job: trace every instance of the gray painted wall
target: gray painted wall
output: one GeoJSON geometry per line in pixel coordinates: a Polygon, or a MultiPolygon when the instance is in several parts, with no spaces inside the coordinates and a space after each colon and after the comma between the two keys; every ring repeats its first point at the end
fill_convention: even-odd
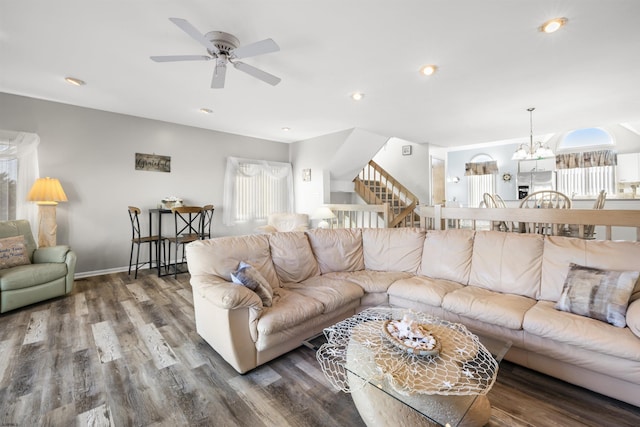
{"type": "MultiPolygon", "coordinates": [[[[59,178],[70,202],[58,204],[58,243],[70,245],[78,254],[77,273],[83,273],[118,269],[128,265],[130,225],[126,209],[128,205],[137,206],[144,210],[156,206],[163,197],[173,195],[183,198],[187,204],[202,205],[212,202],[216,207],[212,234],[217,235],[241,234],[251,232],[255,227],[255,223],[231,228],[222,225],[223,180],[227,156],[233,156],[287,162],[289,158],[289,145],[281,143],[168,123],[0,93],[0,129],[38,133],[41,140],[39,148],[40,175],[59,178]],[[171,173],[136,171],[134,167],[134,156],[136,152],[171,156],[171,173]]],[[[170,216],[164,216],[168,225],[170,216]]]]}

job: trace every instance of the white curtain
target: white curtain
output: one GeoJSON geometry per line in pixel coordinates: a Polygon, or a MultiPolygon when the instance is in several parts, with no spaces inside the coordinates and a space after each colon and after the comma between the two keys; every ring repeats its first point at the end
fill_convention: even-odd
{"type": "Polygon", "coordinates": [[[495,194],[495,174],[487,174],[485,175],[470,175],[465,177],[467,180],[467,193],[468,206],[474,208],[481,207],[481,203],[483,202],[483,197],[484,193],[495,194]]]}
{"type": "MultiPolygon", "coordinates": [[[[35,181],[39,176],[39,170],[37,149],[40,141],[38,134],[3,130],[0,130],[0,161],[11,161],[17,159],[16,190],[16,219],[25,219],[29,220],[36,241],[38,241],[37,230],[37,210],[35,204],[26,201],[29,190],[35,181]]],[[[2,203],[7,202],[3,199],[2,203]]]]}
{"type": "Polygon", "coordinates": [[[223,223],[228,226],[232,226],[240,222],[265,219],[270,213],[283,212],[293,212],[294,208],[293,191],[293,177],[291,164],[287,163],[229,157],[227,161],[224,184],[223,223]]]}
{"type": "Polygon", "coordinates": [[[615,166],[598,166],[596,167],[591,167],[564,169],[557,169],[557,185],[558,191],[562,192],[572,197],[575,195],[596,197],[601,190],[605,190],[608,194],[615,194],[615,166]]]}

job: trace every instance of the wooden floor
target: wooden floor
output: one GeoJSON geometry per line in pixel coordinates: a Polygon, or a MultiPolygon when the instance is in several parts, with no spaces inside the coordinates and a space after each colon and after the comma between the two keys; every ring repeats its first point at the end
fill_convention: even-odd
{"type": "MultiPolygon", "coordinates": [[[[186,276],[160,278],[143,270],[136,281],[122,273],[77,280],[71,295],[0,315],[0,426],[186,426],[363,426],[362,422],[349,396],[330,388],[317,364],[312,349],[302,347],[245,375],[239,375],[216,354],[195,332],[191,289],[186,276]]],[[[640,409],[567,384],[505,362],[501,366],[497,382],[489,395],[493,407],[490,426],[640,426],[640,409]]]]}

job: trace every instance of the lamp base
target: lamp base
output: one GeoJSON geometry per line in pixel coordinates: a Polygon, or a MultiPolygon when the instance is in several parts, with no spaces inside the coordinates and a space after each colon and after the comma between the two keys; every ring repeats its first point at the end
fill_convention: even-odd
{"type": "Polygon", "coordinates": [[[51,204],[38,203],[38,221],[39,225],[38,232],[38,247],[45,247],[56,246],[57,225],[56,218],[56,207],[57,203],[51,204]]]}

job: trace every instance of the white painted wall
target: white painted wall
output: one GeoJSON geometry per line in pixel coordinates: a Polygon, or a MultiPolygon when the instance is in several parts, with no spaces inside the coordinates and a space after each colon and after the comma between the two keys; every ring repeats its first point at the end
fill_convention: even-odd
{"type": "Polygon", "coordinates": [[[200,205],[211,203],[216,206],[212,234],[217,235],[241,234],[252,232],[255,225],[251,224],[229,228],[222,225],[223,180],[227,156],[234,156],[288,162],[289,145],[280,143],[151,120],[0,93],[0,129],[5,129],[38,133],[40,137],[39,155],[41,176],[57,177],[61,182],[70,201],[58,204],[58,243],[70,245],[78,254],[77,272],[81,273],[121,268],[128,265],[130,233],[127,205],[133,205],[144,209],[155,207],[164,196],[173,195],[183,198],[186,203],[200,205]],[[136,171],[134,167],[134,156],[136,152],[171,156],[171,173],[136,171]]]}
{"type": "Polygon", "coordinates": [[[430,199],[430,179],[431,163],[429,155],[429,148],[428,144],[421,144],[413,143],[397,138],[391,138],[373,158],[373,160],[394,177],[403,185],[417,196],[421,204],[429,203],[430,199]],[[405,146],[411,146],[412,155],[402,155],[402,148],[405,146]]]}
{"type": "Polygon", "coordinates": [[[330,177],[327,167],[336,152],[352,131],[347,130],[303,141],[290,144],[290,160],[293,169],[294,177],[295,211],[299,213],[305,213],[312,215],[314,210],[322,204],[330,203],[330,177]],[[311,181],[302,182],[302,169],[311,169],[311,181]]]}

